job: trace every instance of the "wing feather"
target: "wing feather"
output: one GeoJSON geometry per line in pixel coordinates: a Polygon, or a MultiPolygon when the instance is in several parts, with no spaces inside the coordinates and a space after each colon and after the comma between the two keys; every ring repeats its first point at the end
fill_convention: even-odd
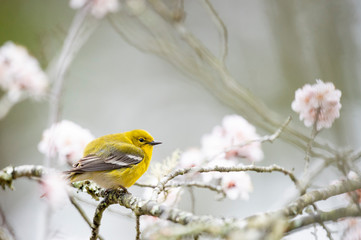
{"type": "Polygon", "coordinates": [[[138,164],[143,160],[144,156],[143,150],[133,145],[125,143],[111,143],[107,146],[106,151],[100,151],[97,153],[88,155],[79,160],[79,162],[73,166],[74,168],[68,172],[79,173],[97,171],[112,170],[122,168],[128,168],[138,164]]]}

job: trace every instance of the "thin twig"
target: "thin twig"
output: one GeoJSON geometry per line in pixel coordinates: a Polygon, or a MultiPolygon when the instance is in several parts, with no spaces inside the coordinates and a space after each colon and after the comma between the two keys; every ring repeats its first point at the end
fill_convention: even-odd
{"type": "MultiPolygon", "coordinates": [[[[318,220],[317,222],[326,232],[327,236],[330,240],[334,240],[333,239],[331,232],[321,219],[314,218],[318,220]]],[[[319,210],[315,203],[311,204],[314,209],[318,214],[319,210]]],[[[316,235],[315,235],[316,237],[318,236],[316,235]]]]}
{"type": "Polygon", "coordinates": [[[222,167],[218,166],[212,167],[200,167],[186,168],[178,169],[172,172],[161,179],[153,191],[152,199],[157,199],[157,197],[164,189],[167,183],[171,180],[178,176],[190,173],[198,172],[202,173],[209,172],[239,172],[243,171],[266,172],[281,172],[288,176],[292,181],[298,188],[298,181],[295,177],[293,173],[275,164],[267,167],[249,165],[251,166],[244,166],[222,167]]]}
{"type": "MultiPolygon", "coordinates": [[[[216,192],[220,194],[224,197],[225,195],[225,193],[222,187],[217,185],[195,181],[191,181],[189,182],[175,182],[169,183],[165,185],[165,188],[169,188],[186,187],[192,187],[205,188],[216,192]]],[[[143,187],[154,188],[158,186],[154,184],[148,184],[138,183],[133,184],[136,186],[143,187]]]]}
{"type": "MultiPolygon", "coordinates": [[[[86,215],[86,214],[79,204],[78,204],[73,196],[69,196],[70,201],[75,208],[76,208],[79,213],[89,226],[91,228],[92,228],[92,224],[90,220],[86,215]]],[[[104,238],[99,235],[98,238],[100,240],[104,240],[104,238]]]]}
{"type": "Polygon", "coordinates": [[[315,122],[314,122],[312,131],[310,140],[309,140],[307,145],[305,159],[304,157],[305,163],[304,172],[307,172],[308,170],[310,158],[310,154],[312,147],[315,138],[319,132],[318,128],[317,126],[321,109],[321,107],[318,107],[317,109],[315,122]]]}

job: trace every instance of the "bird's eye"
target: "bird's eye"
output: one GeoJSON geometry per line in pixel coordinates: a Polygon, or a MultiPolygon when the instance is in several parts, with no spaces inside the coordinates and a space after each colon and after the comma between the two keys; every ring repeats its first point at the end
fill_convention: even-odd
{"type": "Polygon", "coordinates": [[[145,141],[144,138],[139,138],[139,142],[144,142],[145,141]]]}

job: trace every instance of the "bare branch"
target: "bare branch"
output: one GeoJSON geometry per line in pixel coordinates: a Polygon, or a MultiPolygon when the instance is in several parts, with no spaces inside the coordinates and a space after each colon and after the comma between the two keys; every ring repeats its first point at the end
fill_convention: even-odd
{"type": "Polygon", "coordinates": [[[281,167],[276,165],[272,165],[267,167],[255,166],[251,165],[249,166],[243,166],[225,167],[221,167],[217,166],[213,167],[204,167],[186,168],[178,169],[172,172],[159,181],[153,192],[152,199],[156,199],[162,190],[163,191],[167,183],[171,180],[178,176],[190,173],[198,172],[202,173],[209,172],[238,172],[243,171],[266,172],[281,172],[288,176],[296,186],[298,186],[298,182],[293,173],[281,167]]]}
{"type": "Polygon", "coordinates": [[[335,209],[327,212],[322,211],[318,211],[318,212],[319,213],[310,215],[299,217],[290,221],[287,230],[288,233],[292,233],[292,231],[297,230],[299,230],[312,224],[320,222],[337,221],[344,218],[349,217],[354,217],[361,216],[356,206],[353,205],[348,207],[335,209]]]}
{"type": "Polygon", "coordinates": [[[284,215],[289,216],[294,216],[302,212],[304,208],[316,202],[321,200],[325,200],[333,196],[334,196],[361,188],[361,179],[355,180],[349,180],[339,181],[324,188],[315,190],[307,193],[300,197],[295,201],[289,204],[284,210],[284,215]]]}
{"type": "MultiPolygon", "coordinates": [[[[189,181],[191,182],[175,182],[169,183],[165,185],[165,188],[169,188],[186,187],[192,187],[205,188],[216,192],[225,196],[225,193],[221,186],[216,185],[212,184],[194,181],[189,181]]],[[[154,184],[148,184],[138,183],[133,184],[140,187],[145,187],[154,188],[158,186],[154,184]]]]}

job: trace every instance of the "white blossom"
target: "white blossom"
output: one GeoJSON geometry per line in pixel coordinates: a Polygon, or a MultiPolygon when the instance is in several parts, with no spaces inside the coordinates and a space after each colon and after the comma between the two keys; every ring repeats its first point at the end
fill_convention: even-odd
{"type": "Polygon", "coordinates": [[[21,97],[28,96],[38,98],[45,95],[48,85],[48,80],[46,74],[42,70],[37,60],[29,54],[27,50],[23,47],[15,44],[9,41],[0,47],[0,87],[7,92],[10,100],[14,102],[20,101],[21,97]]]}
{"type": "Polygon", "coordinates": [[[315,122],[317,117],[318,112],[317,130],[321,130],[323,128],[330,128],[334,120],[340,116],[340,110],[341,106],[340,101],[341,95],[341,91],[336,89],[333,83],[325,83],[317,78],[316,83],[312,85],[306,84],[303,88],[299,89],[295,92],[295,99],[292,103],[292,108],[295,112],[299,113],[299,117],[301,121],[303,120],[305,125],[308,127],[312,126],[315,122]]]}
{"type": "Polygon", "coordinates": [[[343,238],[341,239],[346,240],[359,240],[361,237],[361,220],[355,217],[353,218],[349,218],[344,220],[343,222],[344,228],[342,236],[343,238]]]}
{"type": "Polygon", "coordinates": [[[244,158],[252,162],[259,161],[263,160],[263,152],[261,148],[261,144],[255,140],[259,139],[259,136],[256,132],[255,127],[248,123],[245,119],[238,115],[228,115],[230,116],[225,116],[222,122],[222,126],[215,126],[212,132],[213,133],[203,136],[201,143],[202,143],[202,150],[206,157],[207,156],[208,160],[213,160],[216,158],[225,158],[230,160],[235,159],[244,158]]]}
{"type": "Polygon", "coordinates": [[[89,130],[83,128],[76,124],[68,120],[64,120],[60,122],[53,125],[48,129],[43,132],[43,136],[41,141],[38,146],[39,151],[49,157],[53,158],[57,156],[61,164],[67,162],[71,165],[77,161],[82,157],[83,150],[88,143],[94,139],[94,137],[89,130]]]}
{"type": "Polygon", "coordinates": [[[203,162],[204,160],[204,156],[202,152],[197,148],[191,148],[181,154],[179,161],[179,167],[182,168],[187,168],[196,167],[200,166],[203,162]]]}
{"type": "Polygon", "coordinates": [[[94,17],[98,18],[102,18],[107,14],[110,12],[117,12],[119,8],[119,4],[118,0],[70,0],[70,7],[74,9],[78,9],[83,7],[87,4],[90,4],[90,12],[94,17]]]}
{"type": "Polygon", "coordinates": [[[40,182],[41,189],[42,193],[42,197],[44,197],[52,208],[56,209],[64,205],[68,202],[68,187],[67,182],[64,177],[57,173],[53,172],[43,176],[40,182]]]}
{"type": "Polygon", "coordinates": [[[250,176],[247,173],[243,172],[230,172],[232,173],[227,173],[222,177],[221,184],[222,187],[225,192],[227,197],[232,200],[237,200],[235,199],[240,198],[244,200],[248,200],[249,198],[249,193],[252,192],[253,188],[250,176]]]}

